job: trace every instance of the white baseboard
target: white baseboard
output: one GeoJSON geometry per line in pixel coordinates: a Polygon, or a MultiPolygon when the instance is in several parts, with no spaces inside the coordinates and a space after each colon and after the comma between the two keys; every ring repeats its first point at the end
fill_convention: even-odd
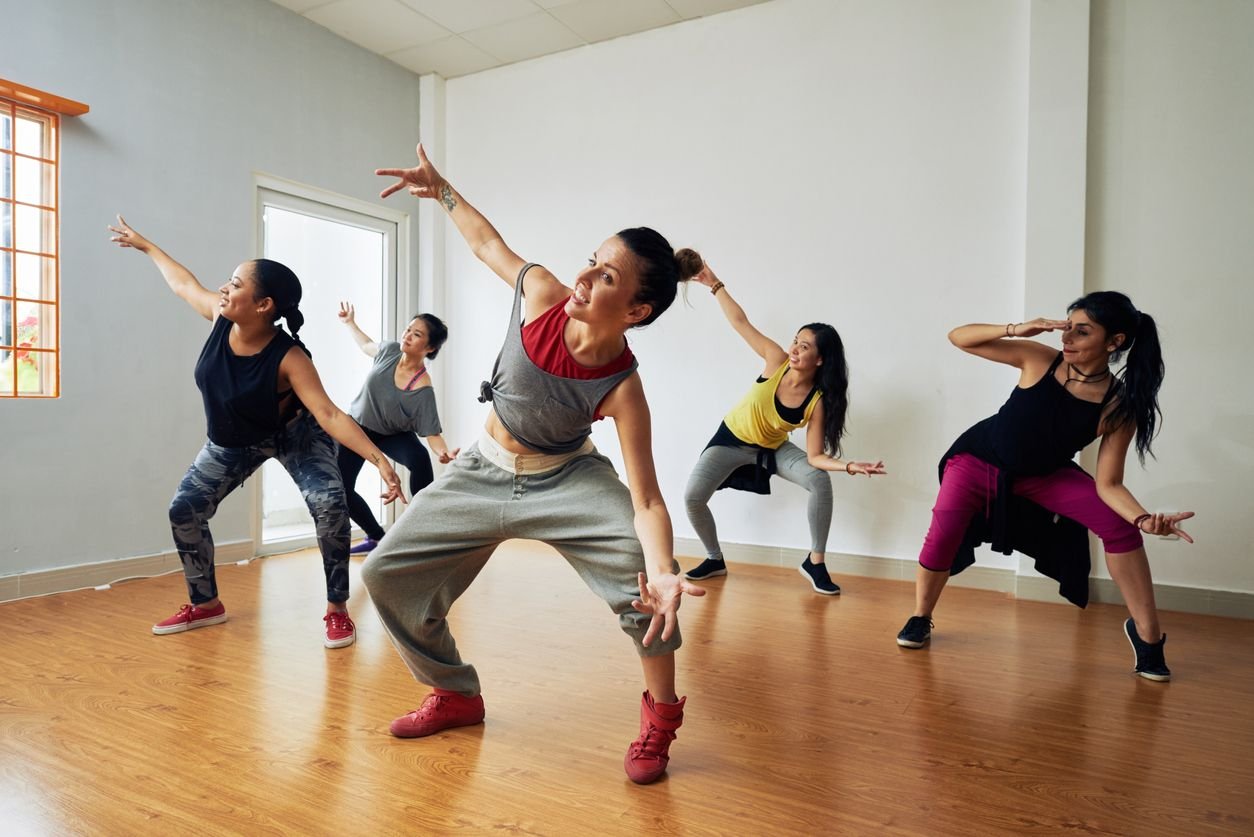
{"type": "MultiPolygon", "coordinates": [[[[1254,619],[1254,594],[1169,585],[1154,584],[1155,596],[1158,609],[1246,619],[1254,619]]],[[[950,583],[954,585],[1003,592],[1024,600],[1067,603],[1058,593],[1057,581],[1038,575],[1021,575],[1011,568],[989,568],[976,565],[955,576],[950,583]]],[[[906,560],[828,552],[825,560],[834,573],[906,581],[914,581],[916,562],[906,560]]],[[[799,549],[723,543],[724,558],[730,562],[787,567],[799,566],[808,553],[799,549]]],[[[1105,578],[1090,578],[1090,600],[1094,602],[1122,604],[1123,600],[1114,582],[1105,578]]],[[[698,539],[675,538],[676,555],[704,558],[706,552],[698,539]]]]}
{"type": "MultiPolygon", "coordinates": [[[[176,552],[169,552],[45,570],[40,570],[0,577],[0,602],[50,594],[114,583],[127,579],[154,576],[181,570],[181,563],[176,552]]],[[[215,563],[219,565],[233,563],[254,558],[253,542],[249,540],[215,544],[215,563]]]]}

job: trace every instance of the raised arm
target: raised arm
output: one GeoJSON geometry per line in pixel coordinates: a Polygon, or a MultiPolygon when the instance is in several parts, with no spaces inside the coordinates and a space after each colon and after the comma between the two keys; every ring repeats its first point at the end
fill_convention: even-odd
{"type": "Polygon", "coordinates": [[[1028,384],[1040,379],[1058,351],[1034,340],[1017,340],[1011,338],[1027,338],[1058,330],[1065,330],[1070,326],[1067,321],[1038,318],[1028,322],[1002,324],[970,324],[957,327],[950,331],[948,337],[951,343],[966,352],[986,359],[1016,367],[1022,371],[1021,384],[1028,384]]]}
{"type": "Polygon", "coordinates": [[[788,357],[787,353],[779,344],[762,334],[749,320],[743,309],[733,298],[723,282],[719,280],[707,263],[692,280],[709,289],[715,297],[726,319],[753,351],[766,361],[766,369],[773,373],[788,357]]]}
{"type": "Polygon", "coordinates": [[[332,438],[376,466],[388,489],[382,496],[386,503],[398,498],[405,502],[399,478],[387,458],[365,434],[358,424],[341,411],[328,397],[312,362],[299,346],[293,346],[287,353],[280,365],[280,385],[287,383],[318,423],[332,438]]]}
{"type": "Polygon", "coordinates": [[[375,357],[378,353],[379,349],[378,343],[366,334],[355,322],[355,309],[351,303],[341,301],[338,315],[339,321],[349,327],[350,333],[362,352],[371,357],[375,357]]]}
{"type": "Polygon", "coordinates": [[[651,420],[640,377],[637,372],[615,387],[600,405],[601,414],[614,418],[627,474],[627,480],[635,512],[634,524],[644,555],[646,571],[640,579],[641,598],[632,607],[653,616],[642,644],[648,646],[659,633],[663,641],[668,640],[677,626],[677,612],[682,594],[701,596],[705,591],[674,574],[674,549],[672,524],[657,480],[651,445],[651,420]]]}
{"type": "MultiPolygon", "coordinates": [[[[385,198],[404,188],[416,197],[435,199],[452,220],[475,256],[492,270],[512,288],[522,267],[527,262],[508,247],[499,233],[483,215],[463,198],[435,168],[426,156],[422,145],[418,143],[417,152],[419,164],[411,168],[376,168],[376,175],[397,177],[397,182],[381,191],[380,196],[385,198]]],[[[563,296],[570,292],[548,271],[538,265],[527,273],[527,290],[551,282],[560,287],[552,292],[563,296]]]]}
{"type": "Polygon", "coordinates": [[[116,227],[109,224],[108,229],[114,234],[110,239],[121,247],[134,249],[148,255],[160,271],[169,287],[205,319],[212,321],[218,315],[220,295],[203,287],[193,274],[158,247],[129,226],[119,213],[116,227]]]}

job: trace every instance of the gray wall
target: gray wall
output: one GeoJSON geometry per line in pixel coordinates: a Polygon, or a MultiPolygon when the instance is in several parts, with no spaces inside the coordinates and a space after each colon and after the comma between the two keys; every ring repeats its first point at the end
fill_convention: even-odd
{"type": "MultiPolygon", "coordinates": [[[[176,484],[204,440],[204,417],[191,372],[209,326],[168,290],[145,256],[110,245],[105,228],[118,211],[215,289],[238,263],[254,256],[254,170],[371,201],[380,189],[372,168],[412,159],[418,121],[418,77],[265,0],[39,0],[4,0],[5,43],[0,55],[0,77],[85,102],[90,114],[62,121],[62,397],[57,400],[5,400],[0,409],[0,575],[164,552],[172,548],[165,511],[176,484]]],[[[213,526],[218,543],[250,539],[251,494],[239,492],[224,503],[213,526]]]]}

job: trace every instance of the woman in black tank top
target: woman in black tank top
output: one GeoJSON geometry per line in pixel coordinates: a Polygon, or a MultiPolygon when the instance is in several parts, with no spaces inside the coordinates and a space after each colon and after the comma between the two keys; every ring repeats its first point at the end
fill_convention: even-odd
{"type": "Polygon", "coordinates": [[[725,487],[769,495],[771,475],[777,474],[808,492],[807,519],[810,530],[810,552],[797,569],[817,594],[835,596],[841,589],[831,578],[824,561],[832,513],[831,471],[871,476],[885,473],[884,463],[840,459],[848,402],[848,371],[842,339],[832,325],[811,322],[798,330],[787,351],[756,328],[707,264],[693,280],[710,289],[731,327],[766,364],[756,384],[720,426],[699,457],[685,488],[685,504],[689,519],[706,552],[706,558],[685,575],[694,580],[726,575],[727,569],[709,502],[715,491],[725,487]],[[805,451],[788,440],[790,430],[807,425],[805,451]],[[792,403],[785,405],[780,392],[792,403]]]}
{"type": "Polygon", "coordinates": [[[1133,443],[1143,464],[1161,414],[1156,397],[1165,373],[1155,322],[1118,292],[1094,292],[1071,304],[1067,320],[1038,319],[1023,323],[961,326],[950,333],[951,343],[974,355],[1019,368],[1020,383],[998,413],[967,430],[943,457],[941,489],[917,570],[916,611],[896,638],[901,647],[918,648],[929,642],[933,610],[949,577],[972,563],[974,546],[987,541],[1006,555],[1015,549],[1036,559],[1038,571],[1059,580],[1062,595],[1082,607],[1087,603],[1089,567],[1087,528],[1104,540],[1107,566],[1131,613],[1124,630],[1136,656],[1135,672],[1149,680],[1169,680],[1149,565],[1140,535],[1172,535],[1193,542],[1179,524],[1194,512],[1149,513],[1123,483],[1126,454],[1133,443]],[[1095,479],[1081,471],[1072,458],[1097,437],[1101,439],[1095,479]],[[1020,339],[1061,331],[1062,352],[1036,341],[1020,339]],[[1127,353],[1126,364],[1118,373],[1111,367],[1127,353]]]}
{"type": "Polygon", "coordinates": [[[328,586],[324,645],[343,648],[355,641],[355,628],[347,611],[349,521],[343,485],[335,458],[335,439],[375,464],[388,486],[387,501],[403,498],[398,477],[384,455],[326,395],[309,355],[296,336],[304,317],[298,307],[302,290],[295,274],[278,262],[262,259],[242,263],[216,293],[202,286],[194,275],[119,218],[111,241],[149,255],[171,289],[213,326],[196,367],[196,382],[202,393],[209,438],[179,486],[170,508],[171,525],[191,600],[174,615],[152,626],[156,635],[172,634],[228,621],[216,585],[213,542],[207,526],[221,501],[269,458],[277,458],[295,479],[315,521],[328,586]],[[291,336],[275,325],[281,316],[286,320],[291,336]]]}

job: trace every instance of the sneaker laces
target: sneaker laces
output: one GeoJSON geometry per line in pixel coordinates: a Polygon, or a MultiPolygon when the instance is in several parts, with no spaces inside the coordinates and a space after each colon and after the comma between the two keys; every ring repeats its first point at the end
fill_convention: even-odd
{"type": "Polygon", "coordinates": [[[632,759],[644,756],[658,758],[666,756],[669,743],[677,737],[673,731],[661,729],[649,722],[645,731],[631,746],[631,755],[632,759]]]}
{"type": "Polygon", "coordinates": [[[327,622],[328,629],[333,630],[354,631],[354,625],[348,613],[336,611],[329,613],[324,616],[324,621],[327,622]]]}

